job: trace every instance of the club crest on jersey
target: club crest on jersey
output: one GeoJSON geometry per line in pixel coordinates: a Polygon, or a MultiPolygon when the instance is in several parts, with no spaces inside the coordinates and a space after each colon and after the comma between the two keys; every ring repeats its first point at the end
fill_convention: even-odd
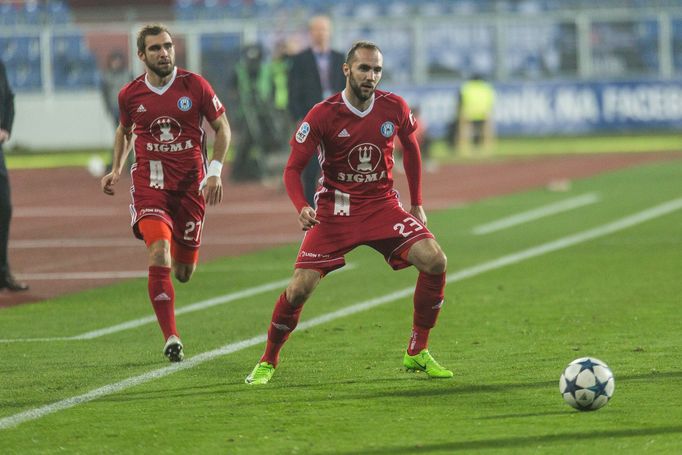
{"type": "Polygon", "coordinates": [[[149,127],[150,133],[156,140],[162,143],[172,143],[181,135],[182,131],[180,123],[172,117],[163,116],[154,120],[149,127]]]}
{"type": "Polygon", "coordinates": [[[384,137],[389,138],[394,135],[395,128],[394,124],[389,121],[385,121],[381,126],[381,133],[384,137]]]}
{"type": "Polygon", "coordinates": [[[299,143],[303,143],[306,139],[310,131],[310,126],[308,122],[303,122],[300,126],[295,136],[297,142],[299,143]]]}
{"type": "Polygon", "coordinates": [[[191,109],[192,105],[191,99],[186,96],[182,96],[178,101],[177,104],[178,108],[182,111],[185,112],[191,109]]]}

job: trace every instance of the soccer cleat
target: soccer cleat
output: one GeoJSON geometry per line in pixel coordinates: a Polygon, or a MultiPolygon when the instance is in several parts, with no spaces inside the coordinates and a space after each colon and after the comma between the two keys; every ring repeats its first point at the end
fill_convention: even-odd
{"type": "Polygon", "coordinates": [[[423,371],[431,378],[449,378],[453,377],[453,372],[441,366],[431,355],[427,349],[423,349],[421,352],[415,355],[410,355],[406,352],[403,360],[403,364],[407,371],[423,371]]]}
{"type": "Polygon", "coordinates": [[[179,362],[183,360],[184,356],[183,345],[179,337],[172,335],[168,337],[168,338],[163,349],[163,354],[168,358],[170,362],[179,362]]]}
{"type": "Polygon", "coordinates": [[[267,384],[272,377],[275,371],[275,367],[271,364],[267,362],[259,362],[254,368],[250,374],[245,378],[245,383],[255,385],[267,384]]]}

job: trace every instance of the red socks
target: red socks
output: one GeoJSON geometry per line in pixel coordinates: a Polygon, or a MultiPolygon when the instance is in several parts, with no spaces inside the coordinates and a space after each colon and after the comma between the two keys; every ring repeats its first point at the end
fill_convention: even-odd
{"type": "Polygon", "coordinates": [[[269,363],[277,367],[279,360],[279,353],[283,345],[288,338],[290,334],[297,326],[303,306],[294,307],[288,302],[283,292],[278,299],[275,306],[272,317],[271,324],[268,331],[268,338],[265,351],[260,361],[269,363]]]}
{"type": "Polygon", "coordinates": [[[174,309],[174,298],[175,300],[174,290],[170,275],[171,271],[171,267],[155,266],[149,266],[148,288],[149,296],[155,312],[165,340],[171,335],[178,335],[176,327],[174,309]]]}
{"type": "Polygon", "coordinates": [[[445,273],[433,275],[420,272],[417,282],[414,295],[414,305],[413,328],[407,351],[409,355],[414,355],[427,348],[430,329],[434,327],[443,302],[445,282],[445,273]]]}

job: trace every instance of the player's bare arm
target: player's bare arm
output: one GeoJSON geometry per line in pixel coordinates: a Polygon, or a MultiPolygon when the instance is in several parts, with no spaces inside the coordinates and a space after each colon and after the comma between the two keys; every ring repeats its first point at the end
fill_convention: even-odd
{"type": "Polygon", "coordinates": [[[215,140],[209,169],[206,176],[200,185],[199,191],[202,191],[206,202],[210,205],[214,205],[222,202],[223,190],[221,176],[222,166],[231,138],[231,130],[226,116],[223,112],[223,114],[210,123],[215,132],[215,140]]]}
{"type": "Polygon", "coordinates": [[[302,230],[306,231],[312,229],[316,225],[321,222],[316,218],[316,212],[311,206],[306,206],[301,209],[299,216],[299,223],[302,229],[302,230]]]}
{"type": "Polygon", "coordinates": [[[132,141],[132,127],[124,127],[120,123],[115,133],[114,150],[112,166],[112,171],[101,179],[101,187],[104,193],[110,195],[114,195],[114,191],[113,186],[119,181],[124,163],[130,150],[130,145],[132,141]]]}
{"type": "Polygon", "coordinates": [[[419,220],[420,221],[425,225],[427,225],[427,217],[423,208],[421,205],[413,205],[410,209],[409,213],[419,220]]]}

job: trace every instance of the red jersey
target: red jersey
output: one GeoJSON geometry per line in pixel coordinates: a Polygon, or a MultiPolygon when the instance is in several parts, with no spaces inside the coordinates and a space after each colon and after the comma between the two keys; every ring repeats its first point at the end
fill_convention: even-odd
{"type": "MultiPolygon", "coordinates": [[[[404,99],[390,92],[376,90],[372,103],[364,112],[354,108],[341,92],[317,104],[310,110],[290,142],[292,150],[287,168],[293,169],[302,168],[316,151],[322,168],[321,187],[317,197],[327,192],[341,194],[348,204],[370,199],[389,197],[393,192],[393,152],[396,135],[407,136],[416,130],[417,126],[410,109],[404,99]]],[[[297,210],[308,204],[295,193],[292,198],[297,210]]]]}
{"type": "Polygon", "coordinates": [[[176,67],[170,81],[163,87],[155,87],[148,83],[146,75],[142,75],[123,87],[118,96],[120,112],[120,123],[126,128],[134,125],[136,162],[132,169],[133,185],[137,187],[145,186],[160,189],[189,191],[196,190],[205,173],[206,160],[205,141],[205,133],[201,127],[204,117],[209,121],[217,119],[225,110],[209,83],[201,76],[176,67]]]}

